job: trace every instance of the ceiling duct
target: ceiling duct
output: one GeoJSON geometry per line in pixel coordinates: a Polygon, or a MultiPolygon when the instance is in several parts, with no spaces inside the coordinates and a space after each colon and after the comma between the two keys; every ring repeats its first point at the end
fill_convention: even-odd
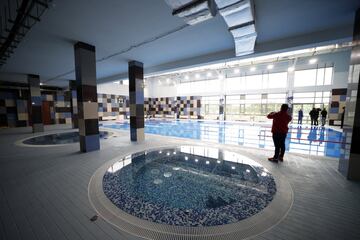
{"type": "Polygon", "coordinates": [[[165,0],[165,1],[173,10],[172,14],[181,18],[188,24],[190,25],[194,25],[201,22],[205,21],[211,18],[216,15],[216,8],[214,3],[213,0],[165,0]]]}
{"type": "Polygon", "coordinates": [[[257,36],[255,26],[253,6],[251,0],[215,0],[219,13],[223,17],[229,28],[229,31],[233,34],[235,44],[236,56],[240,56],[249,54],[253,53],[257,36]]]}

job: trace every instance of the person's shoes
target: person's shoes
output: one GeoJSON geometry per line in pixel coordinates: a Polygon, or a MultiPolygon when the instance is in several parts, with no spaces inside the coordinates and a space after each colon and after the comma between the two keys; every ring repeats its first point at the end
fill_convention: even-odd
{"type": "Polygon", "coordinates": [[[282,162],[283,162],[284,158],[283,157],[279,157],[279,159],[278,160],[282,162]]]}
{"type": "Polygon", "coordinates": [[[268,159],[268,160],[274,162],[278,162],[278,159],[277,159],[273,157],[269,158],[268,159]]]}

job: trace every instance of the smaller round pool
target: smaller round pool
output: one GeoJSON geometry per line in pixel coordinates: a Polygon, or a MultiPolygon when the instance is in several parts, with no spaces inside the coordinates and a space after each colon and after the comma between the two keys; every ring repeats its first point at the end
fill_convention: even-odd
{"type": "MultiPolygon", "coordinates": [[[[77,131],[73,131],[71,132],[67,132],[51,134],[45,135],[29,138],[25,140],[22,142],[23,144],[34,145],[49,145],[68,144],[75,143],[79,142],[79,132],[77,131]]],[[[100,139],[107,139],[113,133],[106,131],[100,131],[99,133],[100,139]]]]}
{"type": "Polygon", "coordinates": [[[276,192],[275,180],[269,171],[255,161],[243,155],[214,148],[195,146],[183,146],[174,148],[167,148],[136,153],[128,156],[115,163],[108,169],[103,177],[103,190],[108,199],[115,205],[123,211],[141,219],[168,225],[192,227],[224,225],[237,222],[252,216],[264,209],[273,199],[276,192]]]}

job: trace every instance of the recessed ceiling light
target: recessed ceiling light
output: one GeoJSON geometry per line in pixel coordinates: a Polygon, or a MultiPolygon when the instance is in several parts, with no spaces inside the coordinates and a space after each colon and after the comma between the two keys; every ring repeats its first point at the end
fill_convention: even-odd
{"type": "Polygon", "coordinates": [[[166,81],[168,84],[170,82],[170,78],[167,78],[166,81]]]}
{"type": "Polygon", "coordinates": [[[289,72],[293,72],[295,69],[295,67],[289,67],[288,70],[289,72]]]}
{"type": "Polygon", "coordinates": [[[315,64],[317,61],[317,59],[315,58],[313,58],[309,60],[309,64],[315,64]]]}
{"type": "Polygon", "coordinates": [[[195,76],[198,80],[200,78],[200,74],[197,73],[195,76]]]}
{"type": "Polygon", "coordinates": [[[256,67],[252,67],[251,66],[250,71],[252,71],[252,72],[256,70],[256,67]]]}
{"type": "Polygon", "coordinates": [[[158,80],[158,82],[161,86],[161,80],[158,80]]]}
{"type": "Polygon", "coordinates": [[[209,71],[207,74],[207,77],[211,77],[212,75],[211,71],[210,73],[209,71]]]}
{"type": "Polygon", "coordinates": [[[224,79],[224,76],[221,74],[219,74],[218,78],[220,79],[224,79]]]}
{"type": "Polygon", "coordinates": [[[186,79],[184,80],[187,80],[189,79],[189,76],[187,75],[186,74],[184,78],[186,79]]]}
{"type": "Polygon", "coordinates": [[[267,69],[270,70],[274,68],[274,65],[271,64],[267,66],[267,69]]]}
{"type": "Polygon", "coordinates": [[[120,84],[120,81],[115,81],[112,83],[116,84],[120,84]]]}

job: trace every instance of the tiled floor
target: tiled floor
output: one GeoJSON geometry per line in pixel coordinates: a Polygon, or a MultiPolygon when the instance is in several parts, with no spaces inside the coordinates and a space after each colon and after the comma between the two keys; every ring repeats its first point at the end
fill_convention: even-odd
{"type": "MultiPolygon", "coordinates": [[[[169,145],[199,143],[199,141],[185,140],[152,135],[146,135],[146,142],[138,144],[129,142],[129,132],[119,132],[120,136],[101,141],[101,151],[80,154],[78,144],[45,148],[37,148],[16,146],[13,142],[32,135],[30,127],[16,129],[0,129],[0,239],[12,240],[21,239],[84,239],[130,239],[99,217],[94,223],[89,220],[95,213],[88,200],[88,184],[93,172],[108,160],[112,159],[131,149],[138,150],[149,147],[169,145]]],[[[252,239],[360,239],[360,183],[347,181],[337,172],[337,159],[288,153],[284,163],[269,165],[270,170],[276,168],[287,177],[294,191],[294,203],[288,215],[277,225],[252,239]]],[[[266,157],[271,156],[272,152],[267,150],[236,147],[250,154],[261,163],[266,161],[266,157]]],[[[65,125],[48,128],[48,132],[70,127],[65,125]]],[[[235,147],[211,143],[211,145],[230,149],[235,147]]]]}

